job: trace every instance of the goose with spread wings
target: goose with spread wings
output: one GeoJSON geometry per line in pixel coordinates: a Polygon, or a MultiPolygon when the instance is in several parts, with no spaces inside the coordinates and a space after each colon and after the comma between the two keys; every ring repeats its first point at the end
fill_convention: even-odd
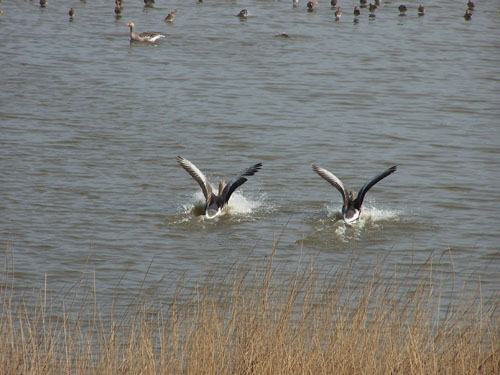
{"type": "Polygon", "coordinates": [[[314,171],[337,189],[341,194],[343,198],[343,204],[342,211],[343,219],[346,224],[351,224],[358,220],[360,216],[362,208],[362,204],[365,196],[369,189],[383,179],[396,171],[397,166],[393,166],[387,169],[373,178],[361,187],[356,198],[354,198],[354,192],[346,189],[340,179],[326,169],[313,165],[312,167],[314,171]]]}
{"type": "Polygon", "coordinates": [[[190,161],[180,156],[177,156],[176,160],[193,178],[200,186],[206,199],[206,205],[205,214],[207,218],[211,219],[219,215],[226,206],[233,192],[240,186],[248,180],[244,176],[251,176],[258,172],[262,166],[262,163],[258,163],[242,171],[233,179],[227,183],[224,179],[219,182],[219,187],[218,194],[215,194],[212,190],[211,184],[202,172],[190,161]]]}

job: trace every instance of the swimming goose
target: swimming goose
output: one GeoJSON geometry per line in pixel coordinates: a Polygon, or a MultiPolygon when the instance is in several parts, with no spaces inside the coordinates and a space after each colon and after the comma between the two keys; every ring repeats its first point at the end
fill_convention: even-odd
{"type": "Polygon", "coordinates": [[[135,26],[133,22],[130,22],[126,24],[130,29],[130,37],[131,41],[148,42],[154,42],[160,38],[164,37],[166,36],[158,32],[148,32],[150,31],[143,32],[139,34],[136,34],[134,30],[135,26]]]}
{"type": "Polygon", "coordinates": [[[341,16],[341,7],[338,7],[336,11],[335,12],[335,20],[338,21],[340,20],[341,16]]]}
{"type": "Polygon", "coordinates": [[[425,14],[425,8],[421,3],[418,8],[418,15],[420,16],[424,16],[425,14]]]}
{"type": "Polygon", "coordinates": [[[472,16],[472,12],[468,9],[466,9],[466,11],[464,15],[465,20],[471,20],[472,16]]]}
{"type": "Polygon", "coordinates": [[[219,187],[218,194],[214,194],[212,191],[211,185],[203,173],[192,163],[188,160],[177,155],[176,161],[196,180],[196,182],[200,185],[206,200],[205,216],[209,219],[214,218],[219,215],[226,206],[233,192],[248,180],[243,176],[251,176],[260,170],[262,163],[258,163],[242,171],[232,180],[227,183],[224,179],[219,182],[219,187]]]}
{"type": "Polygon", "coordinates": [[[174,16],[177,11],[177,9],[175,9],[175,10],[169,13],[164,20],[166,22],[173,22],[174,20],[174,16]]]}
{"type": "Polygon", "coordinates": [[[407,10],[407,9],[406,5],[402,4],[398,7],[398,9],[400,13],[399,15],[402,16],[406,16],[406,14],[405,14],[407,10]]]}
{"type": "Polygon", "coordinates": [[[331,0],[330,4],[331,4],[332,7],[337,7],[338,1],[339,0],[331,0]]]}
{"type": "Polygon", "coordinates": [[[354,192],[346,190],[342,182],[335,175],[323,168],[313,165],[312,167],[314,171],[337,189],[341,194],[343,198],[343,204],[342,211],[343,219],[346,224],[351,224],[358,220],[361,213],[363,200],[368,190],[381,180],[395,172],[397,168],[396,166],[389,168],[380,174],[376,176],[370,181],[361,187],[356,198],[354,198],[354,192]]]}
{"type": "Polygon", "coordinates": [[[313,10],[314,12],[314,8],[318,3],[318,1],[309,1],[307,4],[308,11],[312,12],[313,10]]]}
{"type": "Polygon", "coordinates": [[[73,18],[75,14],[75,12],[73,8],[70,8],[70,9],[68,13],[69,17],[73,18]]]}
{"type": "Polygon", "coordinates": [[[46,0],[40,0],[40,6],[43,8],[47,6],[48,5],[48,1],[46,0]]]}
{"type": "Polygon", "coordinates": [[[248,17],[248,13],[247,9],[242,9],[237,15],[237,17],[243,18],[247,18],[248,17]]]}
{"type": "Polygon", "coordinates": [[[355,17],[361,16],[360,15],[360,11],[358,7],[356,6],[355,5],[354,11],[353,13],[355,17]]]}
{"type": "Polygon", "coordinates": [[[469,0],[467,4],[468,8],[468,9],[473,11],[475,7],[475,3],[473,1],[469,0]]]}

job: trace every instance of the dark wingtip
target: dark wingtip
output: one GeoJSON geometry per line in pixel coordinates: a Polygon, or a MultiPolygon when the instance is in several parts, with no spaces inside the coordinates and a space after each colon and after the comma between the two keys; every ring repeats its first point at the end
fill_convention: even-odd
{"type": "Polygon", "coordinates": [[[262,165],[262,163],[260,162],[258,163],[253,166],[251,170],[252,174],[256,173],[261,169],[262,165]]]}
{"type": "Polygon", "coordinates": [[[252,171],[253,169],[255,173],[256,172],[260,170],[262,166],[262,163],[260,162],[256,164],[252,167],[252,171]]]}

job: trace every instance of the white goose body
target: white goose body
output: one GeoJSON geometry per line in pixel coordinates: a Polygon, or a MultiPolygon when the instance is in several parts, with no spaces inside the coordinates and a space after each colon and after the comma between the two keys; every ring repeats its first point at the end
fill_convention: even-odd
{"type": "Polygon", "coordinates": [[[262,163],[258,163],[242,171],[233,179],[226,184],[225,180],[220,181],[218,194],[215,194],[212,190],[211,185],[203,173],[190,161],[177,155],[176,161],[180,164],[182,168],[186,170],[200,186],[204,195],[206,201],[205,216],[208,220],[214,218],[220,215],[227,206],[228,201],[235,190],[248,180],[244,176],[251,176],[260,170],[262,163]]]}

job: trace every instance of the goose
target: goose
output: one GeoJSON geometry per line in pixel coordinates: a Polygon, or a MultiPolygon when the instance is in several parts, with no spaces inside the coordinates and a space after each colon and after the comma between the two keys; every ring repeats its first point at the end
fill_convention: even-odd
{"type": "Polygon", "coordinates": [[[332,7],[337,7],[338,1],[339,0],[331,0],[330,4],[331,4],[332,7]]]}
{"type": "Polygon", "coordinates": [[[404,16],[407,14],[405,14],[407,10],[407,9],[406,5],[402,4],[398,7],[399,13],[400,11],[400,16],[404,16]]]}
{"type": "Polygon", "coordinates": [[[464,15],[465,20],[471,20],[472,16],[472,12],[468,9],[467,9],[464,15]]]}
{"type": "Polygon", "coordinates": [[[115,10],[114,11],[117,17],[119,17],[122,11],[121,4],[120,6],[121,2],[116,2],[115,10]]]}
{"type": "Polygon", "coordinates": [[[75,12],[73,8],[70,8],[70,9],[68,13],[69,17],[73,18],[75,14],[75,12]]]}
{"type": "Polygon", "coordinates": [[[133,22],[130,22],[126,24],[130,29],[130,37],[131,41],[147,42],[151,42],[153,43],[160,38],[164,37],[166,36],[158,32],[150,32],[148,31],[137,34],[135,32],[135,26],[133,22]]]}
{"type": "Polygon", "coordinates": [[[177,11],[177,9],[175,9],[175,10],[169,13],[164,20],[166,22],[173,22],[174,20],[174,16],[177,11]]]}
{"type": "Polygon", "coordinates": [[[371,3],[369,5],[369,11],[372,13],[376,11],[377,7],[377,6],[371,3]]]}
{"type": "Polygon", "coordinates": [[[469,10],[474,10],[475,6],[475,3],[473,1],[469,0],[467,4],[469,10]]]}
{"type": "Polygon", "coordinates": [[[312,12],[313,10],[314,12],[314,8],[318,3],[318,1],[309,1],[307,4],[308,11],[312,12]]]}
{"type": "Polygon", "coordinates": [[[227,183],[224,179],[219,182],[219,187],[218,194],[213,193],[212,188],[208,180],[202,172],[190,161],[180,156],[177,156],[176,161],[180,164],[182,168],[186,170],[200,186],[206,199],[205,215],[207,219],[212,219],[219,215],[227,205],[228,201],[235,190],[248,180],[244,176],[251,176],[258,172],[262,166],[262,163],[258,163],[241,171],[235,178],[227,183]]]}
{"type": "Polygon", "coordinates": [[[335,20],[338,21],[340,20],[341,16],[341,7],[338,7],[336,11],[335,12],[335,20]]]}
{"type": "Polygon", "coordinates": [[[248,17],[248,13],[247,9],[242,9],[237,15],[237,17],[243,18],[247,18],[248,17]]]}
{"type": "Polygon", "coordinates": [[[40,0],[40,7],[44,8],[45,7],[48,5],[48,1],[46,0],[40,0]]]}
{"type": "Polygon", "coordinates": [[[359,219],[361,212],[364,198],[369,189],[373,187],[378,182],[396,171],[397,166],[392,166],[373,178],[361,187],[356,198],[354,198],[354,192],[346,190],[342,182],[337,177],[327,170],[314,165],[312,167],[315,172],[332,185],[340,192],[343,198],[343,202],[342,213],[344,222],[349,225],[353,223],[359,219]]]}
{"type": "Polygon", "coordinates": [[[361,16],[360,15],[360,11],[358,7],[356,6],[355,5],[354,11],[353,13],[355,17],[361,16]]]}
{"type": "Polygon", "coordinates": [[[425,8],[421,3],[418,8],[418,15],[420,16],[424,16],[425,14],[425,8]]]}

